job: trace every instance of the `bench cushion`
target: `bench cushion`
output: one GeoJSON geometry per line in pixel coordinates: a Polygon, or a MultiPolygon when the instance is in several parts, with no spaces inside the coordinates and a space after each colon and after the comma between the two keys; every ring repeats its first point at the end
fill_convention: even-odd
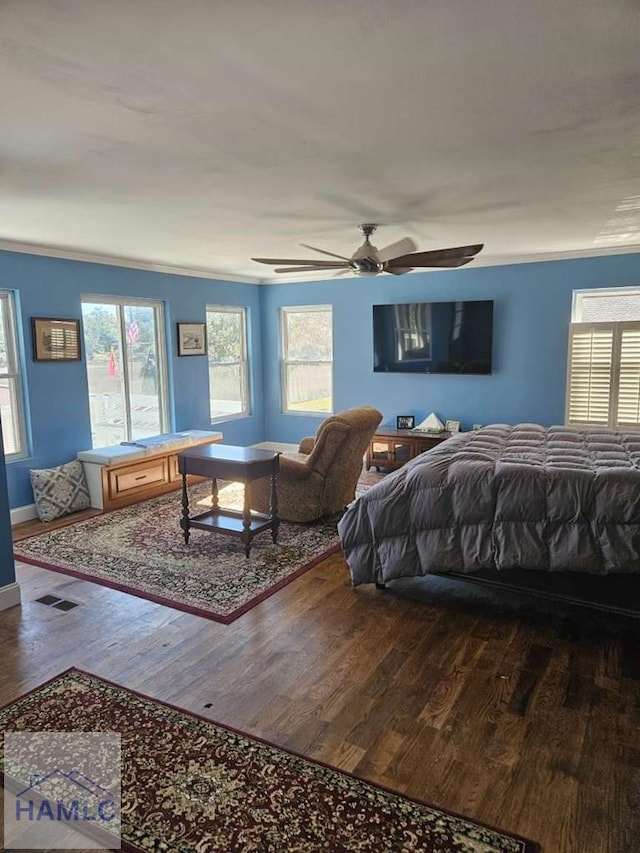
{"type": "Polygon", "coordinates": [[[214,440],[223,438],[221,432],[198,430],[188,430],[183,432],[153,436],[132,442],[77,452],[77,459],[83,462],[109,466],[126,463],[153,454],[183,449],[206,439],[214,440]]]}

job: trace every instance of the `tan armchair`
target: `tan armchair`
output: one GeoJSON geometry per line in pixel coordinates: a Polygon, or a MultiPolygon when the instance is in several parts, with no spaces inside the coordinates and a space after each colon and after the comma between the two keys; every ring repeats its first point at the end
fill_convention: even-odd
{"type": "MultiPolygon", "coordinates": [[[[326,419],[317,430],[316,436],[303,438],[296,453],[283,453],[280,457],[280,467],[277,484],[278,516],[284,520],[300,522],[311,521],[323,516],[337,513],[354,500],[357,482],[362,469],[363,457],[371,438],[382,419],[382,414],[373,407],[355,407],[343,411],[326,419]]],[[[269,512],[269,479],[262,479],[254,482],[251,487],[251,507],[261,512],[269,512]]]]}

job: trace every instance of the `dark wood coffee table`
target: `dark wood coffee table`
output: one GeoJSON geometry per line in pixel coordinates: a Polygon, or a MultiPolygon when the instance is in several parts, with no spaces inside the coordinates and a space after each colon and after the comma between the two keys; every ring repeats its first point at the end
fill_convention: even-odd
{"type": "Polygon", "coordinates": [[[231,445],[217,444],[191,448],[177,454],[179,471],[182,476],[182,517],[180,523],[187,545],[191,527],[239,537],[245,546],[245,553],[248,558],[253,537],[270,528],[273,542],[277,541],[278,530],[280,522],[277,513],[276,481],[279,468],[279,453],[231,445]],[[193,516],[189,516],[189,506],[187,482],[188,474],[212,479],[212,505],[211,509],[193,516]],[[244,483],[245,489],[243,512],[219,506],[217,479],[244,483]],[[253,481],[267,476],[271,477],[270,510],[268,515],[251,510],[250,485],[253,481]]]}

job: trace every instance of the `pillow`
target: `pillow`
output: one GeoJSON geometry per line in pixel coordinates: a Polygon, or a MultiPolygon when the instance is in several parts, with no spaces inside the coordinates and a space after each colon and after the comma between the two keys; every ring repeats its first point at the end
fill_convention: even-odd
{"type": "Polygon", "coordinates": [[[41,521],[50,521],[63,515],[90,507],[90,498],[82,464],[77,459],[69,463],[51,469],[30,469],[30,477],[38,516],[41,521]]]}

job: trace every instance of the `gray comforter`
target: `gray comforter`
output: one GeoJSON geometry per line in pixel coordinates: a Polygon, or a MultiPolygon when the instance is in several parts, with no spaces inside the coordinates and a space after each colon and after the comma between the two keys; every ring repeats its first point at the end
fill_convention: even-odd
{"type": "Polygon", "coordinates": [[[488,426],[476,432],[458,434],[389,475],[349,506],[339,523],[338,531],[354,584],[388,581],[395,578],[451,571],[470,573],[478,570],[519,568],[599,573],[640,571],[640,433],[623,433],[603,428],[595,430],[522,424],[488,426]]]}

